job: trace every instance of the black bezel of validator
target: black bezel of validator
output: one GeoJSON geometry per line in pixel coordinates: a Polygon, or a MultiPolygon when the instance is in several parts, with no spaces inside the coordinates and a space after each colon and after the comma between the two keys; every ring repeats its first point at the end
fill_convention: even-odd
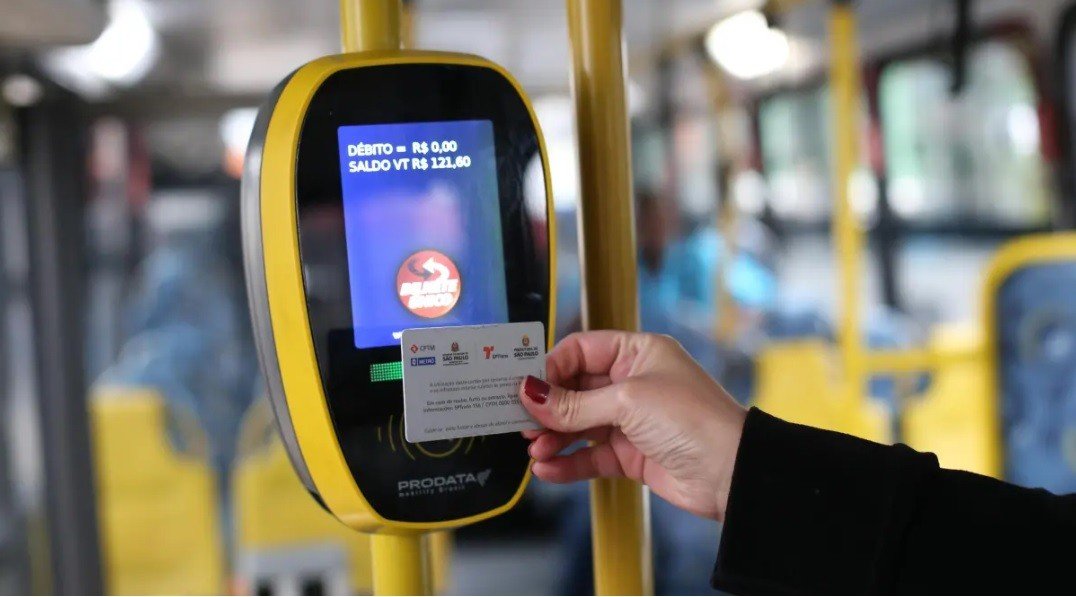
{"type": "Polygon", "coordinates": [[[402,448],[402,399],[402,382],[370,382],[370,365],[401,359],[400,346],[358,349],[354,345],[338,151],[338,128],[342,126],[460,120],[492,120],[495,143],[509,321],[541,321],[549,326],[549,237],[535,234],[536,228],[549,223],[535,220],[524,207],[524,174],[539,151],[538,134],[522,99],[508,80],[492,69],[460,65],[414,64],[364,67],[337,72],[325,80],[311,101],[302,127],[297,160],[297,200],[300,250],[313,343],[333,425],[347,463],[362,493],[380,516],[400,522],[433,522],[463,518],[488,511],[507,503],[519,488],[529,461],[524,440],[516,433],[478,438],[445,458],[428,456],[446,452],[452,441],[423,443],[424,451],[402,448]],[[415,480],[487,472],[479,490],[413,492],[401,498],[400,486],[415,480]]]}

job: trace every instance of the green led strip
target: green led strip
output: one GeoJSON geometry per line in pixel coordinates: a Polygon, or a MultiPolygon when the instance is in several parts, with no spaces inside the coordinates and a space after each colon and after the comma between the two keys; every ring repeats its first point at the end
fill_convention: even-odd
{"type": "Polygon", "coordinates": [[[403,373],[401,361],[393,361],[395,362],[377,363],[370,365],[370,380],[372,383],[402,380],[403,373]]]}

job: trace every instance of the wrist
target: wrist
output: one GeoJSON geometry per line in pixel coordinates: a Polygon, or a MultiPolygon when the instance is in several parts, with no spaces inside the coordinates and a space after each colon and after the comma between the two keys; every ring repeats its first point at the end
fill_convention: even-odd
{"type": "Polygon", "coordinates": [[[715,497],[719,522],[724,522],[727,511],[728,502],[733,488],[734,472],[745,425],[748,411],[737,404],[727,420],[727,426],[724,432],[724,448],[720,453],[722,458],[718,480],[715,490],[715,497]]]}

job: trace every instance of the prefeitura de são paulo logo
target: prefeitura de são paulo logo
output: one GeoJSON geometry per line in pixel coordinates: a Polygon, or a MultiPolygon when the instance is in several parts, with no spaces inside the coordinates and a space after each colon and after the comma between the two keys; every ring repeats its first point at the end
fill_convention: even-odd
{"type": "Polygon", "coordinates": [[[422,250],[411,255],[400,266],[396,279],[399,299],[406,308],[416,315],[425,318],[437,318],[449,313],[458,301],[461,289],[460,275],[456,266],[446,255],[434,250],[422,250]]]}

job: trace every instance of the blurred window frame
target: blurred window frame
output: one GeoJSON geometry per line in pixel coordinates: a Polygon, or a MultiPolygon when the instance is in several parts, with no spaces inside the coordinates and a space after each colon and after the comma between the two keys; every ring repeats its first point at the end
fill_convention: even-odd
{"type": "MultiPolygon", "coordinates": [[[[1045,86],[1047,60],[1036,41],[1036,33],[1028,23],[1020,18],[996,21],[977,28],[971,36],[969,57],[973,56],[976,49],[988,44],[1001,44],[1016,51],[1024,59],[1034,93],[1034,102],[1040,134],[1038,150],[1043,167],[1041,191],[1046,201],[1046,214],[1036,223],[1009,223],[998,220],[984,220],[974,216],[961,215],[947,220],[933,220],[902,217],[893,211],[889,215],[898,237],[944,237],[990,241],[1000,241],[1017,236],[1049,231],[1055,228],[1053,222],[1061,206],[1061,196],[1054,174],[1058,164],[1055,135],[1042,121],[1044,114],[1057,113],[1057,107],[1045,86]]],[[[872,107],[880,133],[882,145],[886,148],[886,129],[881,107],[882,80],[887,70],[895,66],[916,61],[934,60],[951,69],[952,52],[951,40],[945,35],[879,56],[869,62],[867,69],[876,80],[871,86],[872,107]]],[[[883,149],[880,175],[889,179],[889,157],[883,149]]],[[[887,199],[891,199],[892,188],[885,188],[887,199]]]]}

